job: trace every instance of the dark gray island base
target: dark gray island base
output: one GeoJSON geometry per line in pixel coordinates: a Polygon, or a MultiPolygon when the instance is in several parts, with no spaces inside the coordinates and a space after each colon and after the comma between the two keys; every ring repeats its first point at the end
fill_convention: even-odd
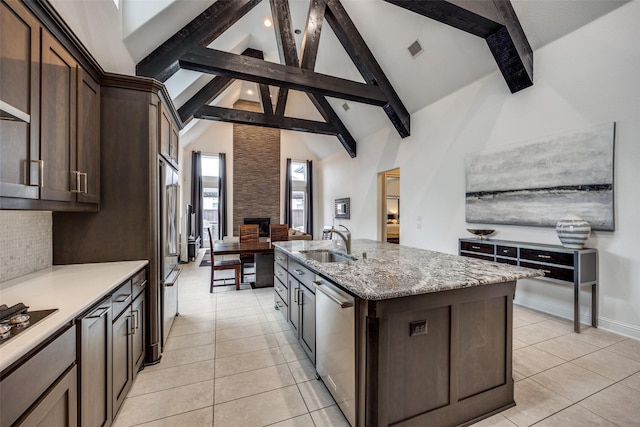
{"type": "MultiPolygon", "coordinates": [[[[331,242],[282,242],[277,244],[279,251],[356,297],[355,302],[355,335],[356,397],[355,426],[445,426],[468,425],[515,405],[512,372],[512,345],[513,299],[517,279],[542,275],[540,271],[365,240],[355,240],[352,254],[359,259],[346,262],[322,263],[307,256],[311,251],[345,251],[331,242]]],[[[337,402],[343,411],[352,402],[337,402]]]]}
{"type": "Polygon", "coordinates": [[[516,281],[502,283],[379,301],[359,300],[356,323],[358,344],[359,409],[358,426],[448,426],[469,424],[515,405],[512,372],[512,302],[516,281]]]}

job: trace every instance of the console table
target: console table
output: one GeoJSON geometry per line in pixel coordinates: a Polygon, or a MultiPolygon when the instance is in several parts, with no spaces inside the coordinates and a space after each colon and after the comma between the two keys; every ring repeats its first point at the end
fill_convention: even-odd
{"type": "Polygon", "coordinates": [[[574,331],[580,333],[580,312],[579,295],[581,286],[591,286],[592,295],[591,296],[592,326],[597,328],[597,305],[598,255],[596,249],[571,249],[555,245],[539,244],[485,239],[461,238],[459,242],[459,255],[543,270],[546,276],[536,278],[562,284],[568,284],[574,286],[574,331]]]}

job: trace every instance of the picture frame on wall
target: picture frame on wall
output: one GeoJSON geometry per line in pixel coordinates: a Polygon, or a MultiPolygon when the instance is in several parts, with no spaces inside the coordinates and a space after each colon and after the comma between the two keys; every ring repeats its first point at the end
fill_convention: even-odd
{"type": "Polygon", "coordinates": [[[335,209],[334,214],[335,218],[340,219],[350,219],[350,198],[342,198],[338,199],[335,199],[335,209]]]}

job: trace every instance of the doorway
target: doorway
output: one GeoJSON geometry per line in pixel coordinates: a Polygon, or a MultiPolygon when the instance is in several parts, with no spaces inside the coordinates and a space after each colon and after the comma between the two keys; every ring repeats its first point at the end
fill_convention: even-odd
{"type": "Polygon", "coordinates": [[[396,244],[400,243],[400,185],[400,169],[396,168],[379,174],[378,178],[379,188],[379,232],[380,240],[396,244]]]}

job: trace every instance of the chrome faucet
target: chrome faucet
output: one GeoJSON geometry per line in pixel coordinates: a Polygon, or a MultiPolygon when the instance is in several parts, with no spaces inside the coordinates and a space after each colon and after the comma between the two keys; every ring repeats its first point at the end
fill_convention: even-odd
{"type": "Polygon", "coordinates": [[[338,225],[346,230],[346,234],[334,228],[333,228],[329,231],[334,232],[340,236],[344,242],[345,246],[346,246],[347,254],[351,254],[351,233],[349,229],[345,226],[343,225],[338,225]]]}

